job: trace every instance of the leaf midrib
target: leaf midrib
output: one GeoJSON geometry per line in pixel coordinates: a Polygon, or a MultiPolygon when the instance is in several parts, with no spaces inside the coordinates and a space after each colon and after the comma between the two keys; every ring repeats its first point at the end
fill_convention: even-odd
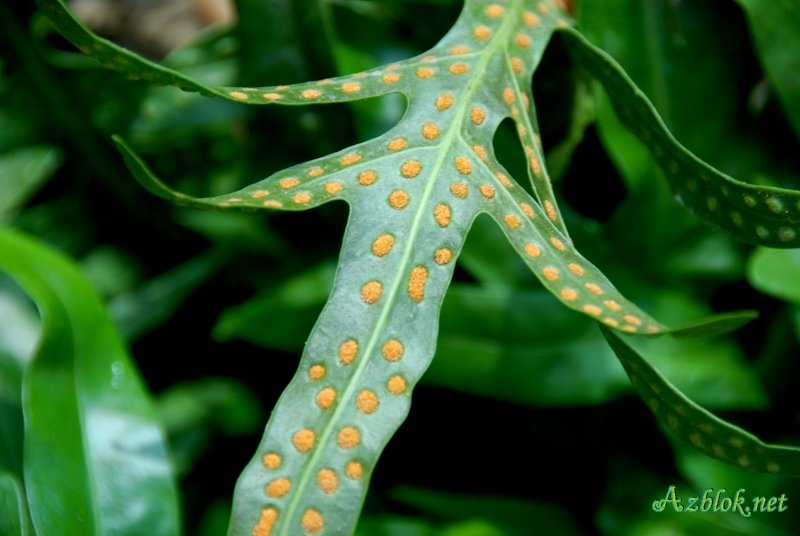
{"type": "Polygon", "coordinates": [[[446,134],[438,145],[441,149],[432,170],[410,229],[408,241],[398,265],[399,267],[384,304],[366,345],[364,354],[365,358],[357,361],[357,365],[340,399],[319,437],[318,447],[314,449],[308,461],[303,467],[296,490],[292,495],[286,508],[285,520],[279,534],[287,536],[290,532],[290,523],[297,510],[312,477],[313,469],[318,463],[322,455],[323,449],[319,447],[328,443],[336,424],[345,410],[345,402],[349,400],[357,388],[358,381],[376,348],[391,311],[394,307],[402,284],[403,268],[409,265],[428,202],[436,184],[439,173],[443,166],[452,146],[457,138],[463,125],[470,98],[480,86],[480,77],[498,49],[503,48],[514,21],[518,19],[522,3],[518,1],[510,6],[508,12],[498,30],[482,50],[481,58],[473,71],[467,88],[457,106],[456,111],[446,134]]]}

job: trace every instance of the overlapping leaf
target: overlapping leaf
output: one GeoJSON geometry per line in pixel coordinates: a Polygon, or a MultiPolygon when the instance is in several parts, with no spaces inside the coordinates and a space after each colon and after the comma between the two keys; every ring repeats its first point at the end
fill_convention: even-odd
{"type": "Polygon", "coordinates": [[[667,129],[647,97],[640,91],[616,62],[607,54],[595,47],[580,34],[572,29],[562,32],[574,58],[582,65],[604,86],[621,121],[628,129],[648,146],[665,175],[678,201],[702,219],[723,229],[742,240],[771,247],[789,248],[800,247],[800,191],[751,185],[729,177],[699,159],[680,144],[667,129]]]}
{"type": "Polygon", "coordinates": [[[688,399],[654,368],[617,335],[603,327],[603,334],[621,361],[634,387],[661,423],[674,434],[688,444],[710,456],[753,471],[800,476],[800,448],[767,444],[739,428],[715,416],[688,399]]]}
{"type": "Polygon", "coordinates": [[[6,272],[20,284],[39,306],[42,316],[42,336],[35,356],[25,373],[22,388],[22,402],[25,421],[24,483],[33,524],[39,534],[139,534],[143,525],[155,534],[175,534],[179,529],[177,499],[164,441],[152,404],[147,398],[140,379],[96,296],[77,270],[61,257],[29,238],[10,230],[0,230],[0,271],[6,272]]]}
{"type": "MultiPolygon", "coordinates": [[[[39,0],[62,33],[105,66],[134,77],[243,103],[296,105],[343,102],[394,93],[404,94],[409,107],[402,121],[386,134],[337,153],[290,168],[232,194],[199,199],[172,190],[159,180],[121,138],[115,140],[128,165],[145,188],[169,200],[200,207],[303,210],[334,200],[346,201],[351,208],[333,291],[307,343],[299,369],[274,412],[258,451],[237,484],[231,534],[351,533],[378,454],[407,413],[410,391],[430,362],[435,348],[439,310],[466,232],[478,213],[489,214],[545,287],[569,307],[618,329],[635,333],[662,333],[669,330],[620,295],[600,271],[575,251],[563,223],[546,174],[529,80],[553,31],[570,23],[554,3],[468,1],[456,25],[433,49],[419,57],[345,77],[293,85],[256,88],[221,88],[208,86],[139,57],[91,34],[64,9],[61,0],[39,0]],[[492,139],[499,123],[510,116],[515,123],[536,197],[531,196],[513,180],[492,153],[492,139]]],[[[780,215],[742,208],[740,218],[755,214],[749,238],[786,245],[794,240],[795,207],[781,207],[780,215]]],[[[659,150],[682,159],[665,162],[668,168],[694,166],[717,182],[721,176],[683,151],[662,127],[659,150]]],[[[613,72],[607,76],[623,106],[645,103],[644,120],[660,125],[658,118],[634,90],[618,81],[613,72]]],[[[730,329],[750,316],[745,313],[688,327],[688,332],[711,332],[730,329]]],[[[568,31],[575,46],[602,75],[608,61],[577,35],[568,31]]],[[[743,187],[769,208],[793,201],[791,195],[743,187]]],[[[694,189],[713,213],[726,207],[722,197],[711,203],[705,182],[694,189]]]]}

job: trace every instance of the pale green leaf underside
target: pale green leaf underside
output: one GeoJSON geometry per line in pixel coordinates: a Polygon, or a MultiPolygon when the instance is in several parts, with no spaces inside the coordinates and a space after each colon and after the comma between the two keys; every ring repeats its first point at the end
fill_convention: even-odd
{"type": "Polygon", "coordinates": [[[602,328],[603,334],[621,361],[634,387],[660,422],[676,436],[709,456],[731,463],[752,471],[800,476],[800,448],[767,444],[741,429],[719,418],[696,404],[685,396],[643,358],[617,335],[606,328],[602,328]]]}
{"type": "Polygon", "coordinates": [[[661,168],[672,190],[679,202],[705,221],[721,228],[744,241],[771,247],[788,248],[800,247],[800,191],[751,185],[734,179],[720,172],[698,158],[681,145],[667,129],[651,102],[636,86],[615,60],[593,45],[580,34],[571,28],[562,32],[575,60],[589,71],[604,87],[621,122],[649,148],[661,168]]]}
{"type": "MultiPolygon", "coordinates": [[[[64,11],[61,1],[38,0],[53,16],[60,31],[106,66],[140,78],[249,104],[303,104],[339,102],[401,92],[409,105],[403,120],[387,134],[322,158],[289,168],[230,195],[199,199],[171,190],[152,174],[142,160],[118,137],[115,142],[136,178],[153,193],[178,203],[204,207],[303,210],[337,199],[349,203],[350,213],[332,293],[305,347],[298,372],[277,404],[258,451],[237,482],[230,534],[352,533],[365,494],[367,482],[380,452],[408,411],[410,392],[432,359],[435,350],[440,306],[463,241],[476,215],[489,213],[546,288],[568,306],[617,329],[640,333],[662,333],[668,330],[622,296],[601,273],[575,250],[563,225],[545,169],[530,87],[531,76],[555,27],[569,25],[557,9],[547,3],[468,1],[456,25],[429,53],[403,62],[346,77],[295,85],[260,88],[211,88],[144,60],[91,34],[64,11]],[[493,156],[492,140],[499,123],[509,116],[515,121],[537,198],[528,195],[493,156]]],[[[724,317],[728,325],[748,316],[724,317]]],[[[709,329],[721,326],[712,320],[709,329]]]]}

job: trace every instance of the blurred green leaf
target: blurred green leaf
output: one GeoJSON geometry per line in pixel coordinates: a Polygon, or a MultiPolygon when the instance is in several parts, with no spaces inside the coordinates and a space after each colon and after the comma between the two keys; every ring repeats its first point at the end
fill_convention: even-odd
{"type": "Polygon", "coordinates": [[[778,250],[763,248],[758,248],[750,257],[747,268],[748,280],[755,288],[767,294],[795,303],[800,305],[800,249],[788,250],[778,250]]]}
{"type": "Polygon", "coordinates": [[[762,63],[794,127],[796,134],[800,139],[800,57],[797,53],[796,45],[800,40],[800,7],[796,0],[738,0],[748,15],[752,31],[762,63]]]}
{"type": "Polygon", "coordinates": [[[221,341],[237,338],[270,348],[285,350],[297,350],[301,349],[306,337],[331,290],[336,268],[334,263],[326,262],[277,283],[240,305],[230,308],[223,312],[213,330],[214,338],[221,341]],[[270,329],[262,329],[267,325],[270,329]]]}
{"type": "Polygon", "coordinates": [[[50,177],[60,165],[63,159],[60,149],[51,145],[40,145],[16,149],[0,155],[0,222],[12,210],[24,204],[50,177]]]}
{"type": "Polygon", "coordinates": [[[28,536],[32,533],[26,507],[24,492],[21,486],[14,476],[0,470],[0,534],[7,536],[28,536]]]}
{"type": "Polygon", "coordinates": [[[565,536],[582,534],[572,518],[562,507],[552,504],[501,496],[453,493],[408,486],[400,486],[391,491],[392,498],[431,516],[447,521],[480,521],[484,523],[472,525],[471,529],[466,525],[462,525],[463,533],[453,529],[445,534],[460,534],[488,534],[512,535],[529,533],[532,526],[536,526],[538,531],[544,534],[556,534],[565,536]]]}
{"type": "Polygon", "coordinates": [[[0,229],[0,266],[32,296],[42,314],[42,337],[36,354],[25,375],[23,386],[23,410],[25,418],[25,483],[33,522],[39,532],[62,534],[87,534],[95,531],[119,534],[139,534],[143,525],[155,534],[173,534],[179,530],[176,496],[163,438],[154,408],[148,399],[138,375],[93,291],[74,266],[68,260],[32,239],[13,231],[0,229]],[[51,524],[54,518],[60,519],[58,529],[51,524]]]}
{"type": "Polygon", "coordinates": [[[166,321],[192,291],[210,278],[222,265],[228,255],[220,250],[213,250],[189,260],[165,273],[144,282],[130,291],[116,296],[108,305],[109,313],[123,337],[128,340],[134,340],[150,330],[166,321]]]}

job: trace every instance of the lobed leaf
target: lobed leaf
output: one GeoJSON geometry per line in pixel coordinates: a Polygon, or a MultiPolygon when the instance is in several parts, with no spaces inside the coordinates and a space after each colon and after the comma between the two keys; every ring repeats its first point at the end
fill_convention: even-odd
{"type": "Polygon", "coordinates": [[[766,246],[785,248],[800,247],[800,191],[748,184],[734,179],[720,172],[698,158],[682,146],[669,132],[650,101],[635,85],[614,59],[593,45],[578,32],[567,28],[562,34],[575,60],[583,66],[605,87],[614,108],[623,124],[648,146],[662,170],[677,200],[703,220],[721,228],[745,241],[766,246]]]}
{"type": "Polygon", "coordinates": [[[163,437],[155,410],[146,395],[140,379],[96,296],[74,266],[36,241],[10,230],[0,230],[0,270],[6,272],[27,291],[38,305],[42,316],[42,333],[38,349],[25,374],[22,390],[25,424],[24,481],[33,523],[38,533],[57,534],[87,534],[92,533],[137,534],[147,525],[156,534],[175,534],[179,529],[176,495],[163,437]]]}
{"type": "MultiPolygon", "coordinates": [[[[276,406],[257,452],[240,477],[234,497],[230,534],[353,533],[368,481],[380,451],[408,413],[411,390],[430,363],[435,350],[440,307],[468,229],[479,214],[488,213],[542,284],[568,307],[621,331],[653,334],[671,331],[624,298],[601,272],[575,250],[556,203],[543,158],[529,81],[554,30],[571,24],[555,4],[468,0],[455,26],[428,54],[350,76],[301,84],[255,88],[225,88],[208,86],[141,58],[91,34],[65,10],[62,0],[38,0],[64,35],[104,65],[131,76],[244,103],[293,105],[342,102],[395,93],[405,96],[408,108],[401,122],[384,135],[324,157],[288,168],[234,193],[199,199],[173,190],[158,179],[120,137],[114,140],[136,179],[150,191],[176,203],[208,208],[306,210],[334,200],[349,203],[350,211],[332,292],[307,342],[298,371],[276,406]],[[491,143],[500,122],[511,117],[527,160],[527,173],[535,194],[529,195],[496,160],[491,143]]],[[[704,328],[721,330],[742,321],[747,314],[722,317],[704,328]]]]}
{"type": "Polygon", "coordinates": [[[634,387],[662,425],[683,441],[711,457],[735,464],[747,470],[794,476],[800,476],[800,448],[787,446],[766,444],[751,434],[717,417],[696,404],[685,396],[622,339],[607,328],[601,327],[602,333],[622,363],[634,387]]]}

